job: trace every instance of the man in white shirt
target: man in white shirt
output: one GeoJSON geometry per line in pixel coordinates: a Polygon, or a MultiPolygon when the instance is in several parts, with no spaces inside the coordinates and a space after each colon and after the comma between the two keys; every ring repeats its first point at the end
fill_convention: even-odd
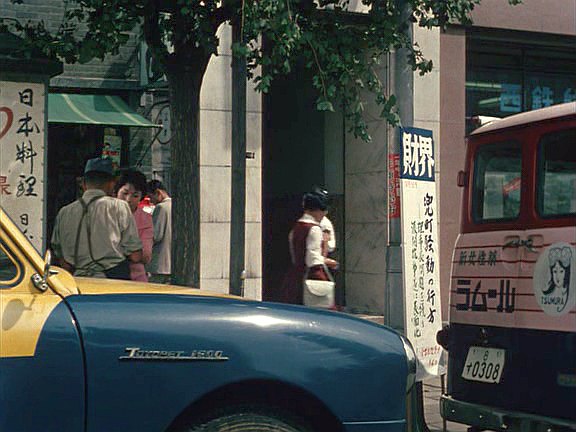
{"type": "MultiPolygon", "coordinates": [[[[333,225],[330,219],[326,216],[327,212],[326,211],[324,216],[320,222],[320,226],[323,234],[323,251],[325,255],[332,253],[336,250],[336,239],[334,230],[333,225]]],[[[313,194],[314,193],[320,196],[328,203],[329,197],[328,191],[318,186],[314,188],[313,194]]]]}
{"type": "Polygon", "coordinates": [[[95,158],[88,161],[85,168],[83,183],[85,191],[81,198],[61,209],[56,218],[51,244],[55,256],[62,267],[78,276],[106,277],[116,279],[130,280],[129,262],[141,262],[142,246],[130,208],[127,203],[109,196],[115,183],[112,164],[109,159],[95,158]]]}
{"type": "Polygon", "coordinates": [[[172,229],[171,206],[171,198],[162,183],[157,180],[153,180],[148,183],[148,194],[151,203],[155,205],[152,215],[154,231],[153,245],[151,262],[146,267],[151,274],[149,282],[169,284],[171,281],[171,257],[172,229]]]}

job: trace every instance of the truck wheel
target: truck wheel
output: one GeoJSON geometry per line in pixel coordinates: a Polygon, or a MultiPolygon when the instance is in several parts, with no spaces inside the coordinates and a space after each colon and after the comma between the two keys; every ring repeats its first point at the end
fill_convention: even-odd
{"type": "Polygon", "coordinates": [[[280,411],[271,408],[256,406],[244,406],[240,407],[225,408],[215,412],[189,427],[185,432],[314,432],[309,427],[302,422],[280,411]]]}

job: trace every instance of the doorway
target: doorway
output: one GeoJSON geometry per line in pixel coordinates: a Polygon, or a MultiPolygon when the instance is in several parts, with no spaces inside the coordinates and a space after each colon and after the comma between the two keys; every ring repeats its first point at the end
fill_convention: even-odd
{"type": "MultiPolygon", "coordinates": [[[[299,67],[289,75],[275,79],[270,91],[264,98],[263,155],[263,300],[279,301],[283,279],[291,264],[288,243],[288,234],[302,213],[301,203],[303,194],[316,186],[325,187],[330,193],[331,198],[329,216],[336,232],[337,246],[334,256],[342,265],[344,258],[344,126],[342,113],[325,113],[316,110],[317,91],[312,87],[312,75],[303,67],[299,67]]],[[[344,268],[336,274],[337,304],[344,306],[343,280],[344,268]]]]}

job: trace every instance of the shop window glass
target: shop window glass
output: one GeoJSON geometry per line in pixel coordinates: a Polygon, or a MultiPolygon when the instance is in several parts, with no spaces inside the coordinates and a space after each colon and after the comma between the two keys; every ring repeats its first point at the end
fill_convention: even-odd
{"type": "Polygon", "coordinates": [[[522,111],[523,105],[522,76],[520,72],[516,72],[512,70],[474,70],[469,72],[466,84],[466,88],[467,110],[470,115],[478,115],[498,117],[502,117],[522,111]]]}
{"type": "Polygon", "coordinates": [[[542,140],[540,146],[540,160],[538,178],[538,211],[544,217],[552,217],[572,215],[576,214],[576,153],[573,148],[576,141],[576,128],[546,135],[542,140]]]}
{"type": "Polygon", "coordinates": [[[537,73],[528,73],[525,88],[525,111],[537,109],[553,105],[572,101],[576,100],[576,85],[574,78],[560,75],[537,73]]]}
{"type": "Polygon", "coordinates": [[[501,143],[481,147],[477,152],[474,169],[474,188],[473,203],[474,219],[478,222],[484,222],[515,219],[519,216],[521,197],[521,147],[516,143],[501,143]]]}
{"type": "Polygon", "coordinates": [[[0,246],[0,283],[12,280],[17,276],[18,270],[16,266],[3,249],[0,246]]]}
{"type": "Polygon", "coordinates": [[[573,72],[576,66],[576,51],[558,47],[551,48],[532,46],[525,44],[516,44],[483,40],[481,35],[469,38],[467,52],[466,101],[467,131],[468,133],[478,126],[478,117],[494,117],[501,118],[518,113],[576,100],[576,77],[573,72]]]}

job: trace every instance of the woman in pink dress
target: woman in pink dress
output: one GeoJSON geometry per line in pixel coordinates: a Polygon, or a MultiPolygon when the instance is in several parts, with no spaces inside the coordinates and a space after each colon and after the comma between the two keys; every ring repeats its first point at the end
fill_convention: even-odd
{"type": "Polygon", "coordinates": [[[132,211],[138,231],[139,236],[142,243],[142,261],[138,263],[130,263],[130,272],[131,280],[144,282],[148,282],[148,277],[146,272],[145,265],[150,262],[152,254],[153,236],[153,231],[152,216],[139,207],[139,204],[144,197],[146,192],[146,177],[140,171],[134,170],[126,170],[120,177],[115,187],[116,197],[128,203],[132,211]]]}

